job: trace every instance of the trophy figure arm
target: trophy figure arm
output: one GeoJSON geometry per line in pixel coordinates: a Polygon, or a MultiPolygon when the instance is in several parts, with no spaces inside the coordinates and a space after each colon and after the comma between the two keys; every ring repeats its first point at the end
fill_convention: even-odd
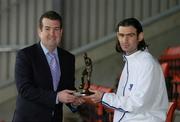
{"type": "Polygon", "coordinates": [[[87,74],[86,68],[85,71],[84,69],[81,76],[81,80],[80,89],[84,89],[85,85],[85,81],[84,83],[85,79],[85,77],[87,74]]]}
{"type": "Polygon", "coordinates": [[[79,87],[81,89],[85,88],[84,87],[84,77],[82,75],[81,79],[81,83],[79,87]]]}

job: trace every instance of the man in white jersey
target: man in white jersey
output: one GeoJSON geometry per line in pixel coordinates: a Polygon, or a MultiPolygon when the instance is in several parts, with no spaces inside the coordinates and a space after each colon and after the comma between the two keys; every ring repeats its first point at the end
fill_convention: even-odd
{"type": "Polygon", "coordinates": [[[118,23],[116,30],[117,38],[116,51],[122,53],[125,60],[125,64],[119,81],[118,88],[116,93],[105,93],[97,91],[92,91],[96,93],[90,96],[89,96],[94,103],[100,102],[105,105],[115,110],[113,122],[165,122],[168,105],[168,100],[166,88],[163,73],[159,64],[152,56],[147,50],[147,46],[145,42],[144,37],[142,26],[138,20],[134,18],[129,18],[122,21],[118,23]]]}

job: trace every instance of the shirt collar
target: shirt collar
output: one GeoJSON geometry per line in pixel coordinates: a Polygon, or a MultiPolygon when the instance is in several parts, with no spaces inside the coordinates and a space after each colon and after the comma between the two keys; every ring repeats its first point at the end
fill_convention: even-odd
{"type": "MultiPolygon", "coordinates": [[[[42,43],[41,41],[40,44],[42,48],[45,55],[46,55],[50,52],[49,51],[42,43]]],[[[55,48],[55,50],[51,53],[55,53],[56,57],[58,55],[57,50],[57,48],[55,48]]]]}
{"type": "Polygon", "coordinates": [[[139,50],[129,55],[124,55],[127,59],[130,58],[132,58],[136,56],[143,51],[139,50]]]}

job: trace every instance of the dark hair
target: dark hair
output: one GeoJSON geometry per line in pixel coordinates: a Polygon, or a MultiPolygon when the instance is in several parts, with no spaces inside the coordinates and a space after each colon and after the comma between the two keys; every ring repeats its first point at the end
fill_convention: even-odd
{"type": "Polygon", "coordinates": [[[42,20],[44,19],[42,18],[47,18],[53,20],[58,20],[60,24],[60,28],[62,28],[62,18],[57,12],[53,11],[48,11],[46,12],[40,17],[39,22],[39,28],[42,29],[43,25],[42,20]]]}
{"type": "MultiPolygon", "coordinates": [[[[142,31],[143,33],[143,29],[141,24],[137,19],[133,18],[126,18],[128,19],[124,19],[124,20],[119,22],[117,26],[115,31],[118,32],[119,31],[119,27],[122,26],[126,26],[124,27],[129,26],[133,26],[135,29],[136,27],[137,33],[138,36],[142,31]]],[[[141,41],[140,41],[137,48],[139,49],[137,50],[140,50],[144,51],[148,45],[146,44],[144,39],[141,41]]],[[[120,44],[117,38],[116,45],[116,51],[119,52],[124,53],[124,52],[120,46],[120,44]]]]}

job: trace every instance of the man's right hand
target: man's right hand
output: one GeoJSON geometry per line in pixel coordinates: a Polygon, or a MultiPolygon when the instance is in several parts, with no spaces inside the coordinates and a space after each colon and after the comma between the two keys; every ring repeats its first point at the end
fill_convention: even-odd
{"type": "Polygon", "coordinates": [[[76,92],[72,90],[63,90],[57,93],[58,99],[60,102],[65,103],[72,103],[76,100],[76,96],[75,96],[72,94],[76,92]]]}

